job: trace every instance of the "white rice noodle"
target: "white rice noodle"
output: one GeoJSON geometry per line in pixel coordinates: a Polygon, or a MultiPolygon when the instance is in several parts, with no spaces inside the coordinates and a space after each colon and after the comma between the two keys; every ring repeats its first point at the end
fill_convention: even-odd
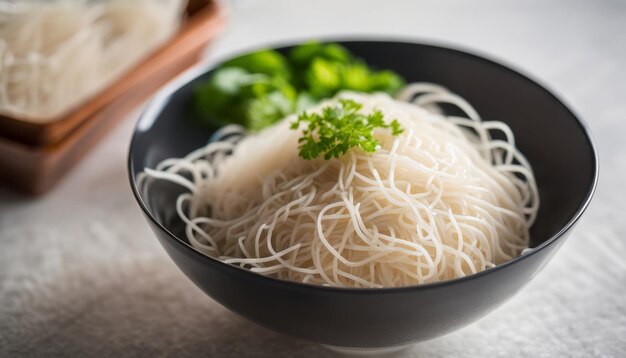
{"type": "MultiPolygon", "coordinates": [[[[298,157],[298,141],[302,132],[288,129],[295,116],[291,116],[257,134],[245,136],[241,127],[226,127],[224,140],[215,141],[181,159],[169,159],[142,175],[142,183],[150,183],[149,178],[167,179],[190,190],[178,198],[177,212],[186,225],[186,237],[195,248],[227,263],[240,266],[261,274],[305,283],[344,287],[391,287],[421,284],[463,277],[488,269],[520,255],[529,246],[529,231],[538,211],[539,199],[532,170],[528,162],[516,147],[512,130],[502,122],[484,122],[467,102],[440,86],[429,84],[414,84],[406,87],[399,97],[412,103],[395,100],[384,94],[341,93],[337,98],[350,98],[362,104],[364,114],[380,109],[387,120],[397,119],[405,131],[394,137],[388,129],[377,129],[374,133],[381,147],[371,154],[354,149],[339,159],[306,161],[298,157]],[[466,113],[465,117],[441,115],[440,103],[452,103],[466,113]],[[504,140],[491,138],[495,130],[503,133],[504,140]]],[[[319,105],[313,112],[337,101],[333,99],[319,105]]]]}

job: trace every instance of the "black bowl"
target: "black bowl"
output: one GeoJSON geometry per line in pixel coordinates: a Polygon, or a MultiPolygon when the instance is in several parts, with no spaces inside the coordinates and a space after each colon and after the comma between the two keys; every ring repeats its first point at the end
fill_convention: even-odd
{"type": "Polygon", "coordinates": [[[129,170],[132,190],[148,222],[166,251],[185,274],[208,295],[231,310],[263,326],[285,334],[324,344],[348,347],[380,347],[397,346],[433,338],[463,327],[492,311],[512,296],[538,273],[556,252],[588,205],[595,189],[598,176],[597,154],[586,127],[563,103],[543,87],[521,74],[495,62],[461,51],[423,44],[375,41],[348,41],[340,43],[372,65],[397,71],[409,81],[426,81],[441,84],[466,98],[486,120],[497,119],[510,125],[516,136],[517,145],[529,160],[535,171],[540,193],[541,205],[537,220],[531,230],[533,251],[494,268],[468,277],[444,282],[402,288],[368,289],[333,288],[289,282],[267,277],[220,262],[197,251],[187,242],[175,213],[174,199],[182,190],[171,184],[157,184],[143,197],[136,184],[137,175],[146,167],[152,167],[165,158],[182,156],[206,143],[211,133],[188,119],[194,85],[209,75],[212,69],[188,73],[164,90],[152,101],[139,121],[130,147],[129,170]]]}

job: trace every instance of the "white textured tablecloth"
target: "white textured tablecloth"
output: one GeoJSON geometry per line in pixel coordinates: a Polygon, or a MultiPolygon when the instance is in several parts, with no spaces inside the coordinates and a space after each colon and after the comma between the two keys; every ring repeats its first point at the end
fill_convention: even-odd
{"type": "MultiPolygon", "coordinates": [[[[626,1],[390,1],[235,1],[230,26],[211,54],[224,55],[238,49],[279,40],[341,34],[398,35],[459,45],[499,58],[532,75],[559,94],[587,121],[598,144],[601,161],[601,181],[594,201],[563,248],[539,276],[507,304],[477,323],[442,338],[419,344],[398,355],[405,357],[562,357],[626,357],[626,137],[626,1]]],[[[126,153],[136,114],[131,116],[84,160],[55,191],[35,201],[0,188],[0,357],[78,356],[277,357],[324,357],[333,355],[320,346],[286,337],[259,327],[231,313],[200,292],[173,264],[148,228],[130,192],[126,171],[126,153]]]]}

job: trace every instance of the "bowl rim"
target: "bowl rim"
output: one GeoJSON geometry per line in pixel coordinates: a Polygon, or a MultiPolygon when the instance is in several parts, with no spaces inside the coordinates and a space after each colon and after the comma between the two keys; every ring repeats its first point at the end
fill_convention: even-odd
{"type": "Polygon", "coordinates": [[[232,270],[230,273],[248,275],[252,278],[283,286],[296,287],[307,290],[328,291],[346,294],[352,293],[365,294],[373,294],[427,290],[474,280],[506,268],[527,259],[547,247],[552,245],[576,224],[589,205],[596,191],[599,178],[599,160],[597,147],[587,124],[571,107],[544,84],[507,62],[476,50],[438,40],[432,41],[416,38],[396,36],[366,36],[358,35],[345,38],[338,36],[320,36],[315,39],[322,43],[380,43],[422,46],[450,52],[475,59],[509,72],[537,86],[565,109],[574,118],[584,135],[592,154],[593,177],[583,200],[573,215],[559,230],[531,251],[488,269],[466,276],[443,281],[398,287],[366,288],[326,286],[281,279],[260,274],[241,267],[228,264],[202,253],[167,229],[151,212],[141,196],[137,187],[133,156],[137,140],[137,133],[151,127],[173,94],[192,81],[217,67],[226,60],[262,49],[279,49],[295,46],[306,41],[297,39],[282,41],[276,41],[231,52],[208,61],[203,61],[180,74],[160,89],[144,108],[137,121],[133,130],[128,152],[127,163],[128,176],[133,194],[144,215],[172,240],[202,260],[207,260],[212,264],[222,265],[225,270],[232,270]]]}

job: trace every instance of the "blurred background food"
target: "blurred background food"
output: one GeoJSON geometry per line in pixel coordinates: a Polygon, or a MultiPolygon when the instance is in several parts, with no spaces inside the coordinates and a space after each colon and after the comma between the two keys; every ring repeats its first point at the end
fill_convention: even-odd
{"type": "Polygon", "coordinates": [[[184,0],[112,0],[95,2],[79,1],[27,1],[15,2],[12,7],[6,7],[0,18],[0,44],[2,51],[0,62],[3,70],[0,76],[0,114],[39,123],[61,120],[60,116],[72,109],[116,79],[138,61],[170,38],[178,29],[183,19],[184,0]]]}
{"type": "Polygon", "coordinates": [[[0,1],[0,180],[13,187],[32,194],[44,193],[55,185],[59,180],[113,124],[162,85],[200,59],[201,54],[207,44],[218,32],[224,19],[222,7],[210,0],[129,0],[28,0],[24,1],[0,1]]]}

